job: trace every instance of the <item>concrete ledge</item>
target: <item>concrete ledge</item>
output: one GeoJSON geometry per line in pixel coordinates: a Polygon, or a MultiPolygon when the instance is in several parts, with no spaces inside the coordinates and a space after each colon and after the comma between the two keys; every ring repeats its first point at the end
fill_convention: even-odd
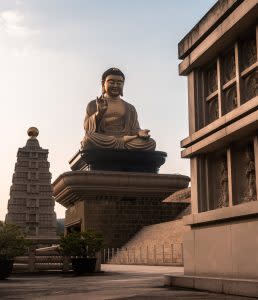
{"type": "Polygon", "coordinates": [[[155,197],[160,199],[160,201],[169,196],[170,194],[187,187],[190,180],[191,179],[187,176],[176,174],[160,174],[152,173],[130,172],[108,171],[70,171],[62,174],[56,179],[52,185],[53,189],[53,195],[56,201],[67,208],[82,200],[103,199],[103,197],[150,197],[148,198],[155,197]]]}
{"type": "Polygon", "coordinates": [[[190,158],[198,155],[198,154],[211,152],[223,147],[227,147],[231,143],[241,138],[255,134],[258,128],[258,110],[257,110],[238,120],[233,123],[226,126],[204,138],[198,142],[195,143],[181,152],[181,158],[190,158]]]}
{"type": "Polygon", "coordinates": [[[258,213],[258,201],[251,201],[253,202],[244,203],[236,205],[232,207],[226,207],[215,209],[213,210],[190,215],[184,216],[183,221],[184,225],[197,225],[207,223],[219,222],[232,221],[232,219],[234,219],[246,217],[251,218],[249,217],[253,216],[257,217],[258,213]]]}
{"type": "Polygon", "coordinates": [[[212,134],[220,129],[225,127],[242,118],[246,116],[256,110],[258,110],[258,96],[255,96],[255,97],[243,104],[231,111],[221,117],[213,122],[200,129],[181,141],[181,148],[186,148],[191,146],[196,143],[212,134]]]}
{"type": "Polygon", "coordinates": [[[189,288],[214,292],[234,295],[252,297],[258,297],[258,280],[251,280],[231,278],[224,278],[206,277],[188,276],[184,275],[180,276],[177,276],[166,274],[164,276],[164,285],[169,286],[176,286],[180,287],[189,288]]]}

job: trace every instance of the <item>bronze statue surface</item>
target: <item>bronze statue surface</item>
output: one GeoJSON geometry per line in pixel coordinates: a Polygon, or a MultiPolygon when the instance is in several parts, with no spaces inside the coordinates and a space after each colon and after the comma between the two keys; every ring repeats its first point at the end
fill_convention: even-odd
{"type": "Polygon", "coordinates": [[[138,118],[136,110],[133,105],[129,104],[120,97],[123,96],[124,75],[118,68],[111,68],[102,74],[102,95],[91,102],[87,105],[85,121],[84,122],[85,136],[82,142],[81,141],[82,150],[103,149],[114,149],[139,150],[155,150],[156,144],[154,140],[150,137],[148,129],[141,129],[138,122],[138,118]]]}

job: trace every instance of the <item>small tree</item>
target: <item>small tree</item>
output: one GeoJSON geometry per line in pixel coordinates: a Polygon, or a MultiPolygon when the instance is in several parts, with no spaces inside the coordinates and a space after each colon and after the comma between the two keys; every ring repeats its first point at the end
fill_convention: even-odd
{"type": "Polygon", "coordinates": [[[57,235],[59,236],[63,236],[64,234],[64,219],[57,219],[56,226],[57,235]]]}
{"type": "Polygon", "coordinates": [[[17,256],[24,254],[30,243],[26,240],[22,231],[20,230],[18,226],[11,224],[7,224],[1,221],[0,222],[0,259],[12,259],[17,256]]]}
{"type": "Polygon", "coordinates": [[[93,230],[85,230],[87,231],[79,232],[73,232],[64,237],[61,238],[60,245],[60,249],[63,254],[67,256],[78,257],[85,257],[90,258],[95,257],[96,253],[97,252],[101,250],[104,246],[103,235],[93,230]]]}

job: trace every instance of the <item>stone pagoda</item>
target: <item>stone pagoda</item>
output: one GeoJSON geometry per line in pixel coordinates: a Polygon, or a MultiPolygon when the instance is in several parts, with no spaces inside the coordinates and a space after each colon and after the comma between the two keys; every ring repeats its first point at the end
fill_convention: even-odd
{"type": "Polygon", "coordinates": [[[37,244],[50,244],[56,240],[56,215],[54,211],[54,201],[52,197],[51,180],[51,173],[49,172],[48,151],[49,150],[41,148],[37,139],[39,132],[37,128],[31,126],[27,132],[30,138],[28,139],[25,147],[18,149],[17,160],[10,190],[10,198],[8,202],[8,212],[6,216],[6,222],[18,225],[23,229],[29,239],[35,240],[37,244]]]}

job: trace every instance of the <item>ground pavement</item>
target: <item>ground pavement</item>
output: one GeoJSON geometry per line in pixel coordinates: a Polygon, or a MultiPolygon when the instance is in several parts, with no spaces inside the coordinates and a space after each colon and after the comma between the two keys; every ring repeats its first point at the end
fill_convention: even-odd
{"type": "Polygon", "coordinates": [[[83,299],[90,300],[124,299],[133,300],[150,300],[154,299],[161,300],[173,299],[180,300],[215,300],[219,299],[224,300],[246,300],[251,298],[217,294],[200,291],[195,291],[187,289],[169,288],[163,286],[163,274],[167,273],[182,274],[184,268],[178,267],[156,266],[110,265],[102,265],[102,272],[93,276],[88,276],[76,277],[71,274],[56,274],[30,275],[18,275],[14,274],[7,280],[0,281],[0,299],[26,299],[35,300],[39,299],[64,300],[79,300],[83,299]]]}

